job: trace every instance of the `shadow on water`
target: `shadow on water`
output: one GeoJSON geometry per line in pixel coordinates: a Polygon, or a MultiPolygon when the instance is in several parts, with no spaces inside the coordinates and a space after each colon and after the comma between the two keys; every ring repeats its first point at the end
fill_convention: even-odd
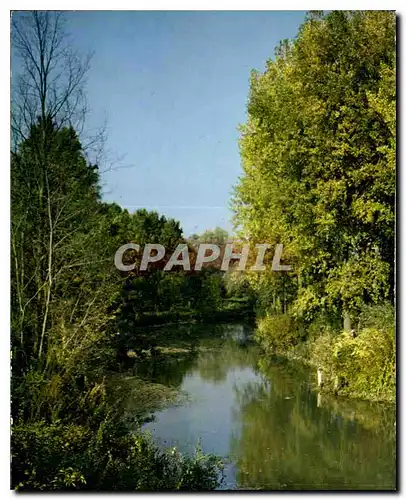
{"type": "MultiPolygon", "coordinates": [[[[201,437],[204,452],[220,454],[227,462],[224,489],[324,490],[367,490],[395,488],[395,456],[396,444],[395,409],[391,406],[317,394],[315,373],[297,363],[282,363],[262,358],[259,348],[250,341],[251,326],[229,324],[225,325],[190,325],[180,334],[182,346],[186,337],[194,348],[182,359],[145,363],[138,374],[154,382],[171,386],[187,392],[189,398],[181,405],[174,405],[155,413],[155,420],[143,425],[161,446],[176,446],[183,452],[190,453],[201,437]]],[[[176,332],[170,332],[169,338],[175,336],[176,332]]]]}

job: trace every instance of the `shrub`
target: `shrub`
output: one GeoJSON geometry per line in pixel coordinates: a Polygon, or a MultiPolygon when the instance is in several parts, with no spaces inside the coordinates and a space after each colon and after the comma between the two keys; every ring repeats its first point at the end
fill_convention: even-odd
{"type": "Polygon", "coordinates": [[[210,490],[219,485],[222,466],[218,458],[211,455],[204,455],[198,446],[194,457],[183,456],[175,449],[161,451],[153,443],[149,437],[143,434],[130,434],[119,425],[105,421],[96,432],[91,432],[88,427],[57,422],[49,425],[44,422],[16,425],[12,434],[12,488],[19,490],[82,490],[125,491],[143,490],[147,491],[174,490],[210,490]]]}
{"type": "Polygon", "coordinates": [[[286,315],[268,315],[258,320],[258,325],[255,337],[266,351],[283,354],[301,359],[317,367],[323,367],[323,386],[324,390],[344,395],[366,399],[389,401],[395,400],[396,370],[395,366],[396,350],[394,308],[390,303],[363,307],[359,318],[359,332],[340,332],[338,324],[339,318],[332,314],[318,317],[309,324],[305,324],[286,315]]]}
{"type": "Polygon", "coordinates": [[[396,373],[395,363],[396,353],[396,343],[394,325],[394,310],[393,306],[385,304],[380,306],[373,306],[365,307],[361,314],[359,322],[360,330],[356,333],[341,332],[337,337],[328,332],[316,339],[311,346],[311,361],[314,365],[323,367],[325,389],[334,390],[340,394],[368,399],[393,401],[395,397],[396,373]]]}
{"type": "Polygon", "coordinates": [[[390,303],[384,303],[380,305],[369,305],[365,306],[361,311],[359,318],[359,329],[364,328],[375,328],[383,331],[394,332],[395,328],[395,310],[394,306],[390,303]]]}
{"type": "Polygon", "coordinates": [[[395,338],[392,331],[382,330],[375,328],[364,328],[354,339],[350,334],[344,333],[339,336],[334,344],[332,353],[335,373],[345,384],[341,392],[363,398],[369,398],[379,400],[393,400],[395,396],[395,380],[396,376],[395,369],[395,338]]]}
{"type": "Polygon", "coordinates": [[[305,338],[305,332],[301,326],[291,317],[286,314],[282,314],[278,315],[268,315],[258,320],[257,330],[255,336],[256,340],[260,343],[265,350],[272,352],[285,351],[293,347],[305,338]]]}

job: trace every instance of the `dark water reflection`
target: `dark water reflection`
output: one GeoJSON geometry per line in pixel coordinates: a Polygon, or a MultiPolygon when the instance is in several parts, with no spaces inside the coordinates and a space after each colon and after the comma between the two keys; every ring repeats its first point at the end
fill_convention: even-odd
{"type": "Polygon", "coordinates": [[[329,489],[356,489],[367,490],[395,488],[395,408],[384,405],[317,395],[315,388],[315,373],[296,363],[279,363],[261,358],[258,347],[246,340],[251,328],[243,325],[202,326],[191,325],[192,336],[199,339],[199,353],[182,362],[154,364],[148,375],[153,381],[176,386],[188,393],[189,399],[185,404],[168,408],[156,414],[155,419],[144,426],[161,446],[176,446],[183,452],[190,453],[201,437],[203,450],[221,455],[227,461],[224,489],[296,489],[300,490],[329,489]],[[216,331],[216,340],[211,334],[214,327],[216,331]],[[218,337],[219,327],[224,335],[218,337]]]}

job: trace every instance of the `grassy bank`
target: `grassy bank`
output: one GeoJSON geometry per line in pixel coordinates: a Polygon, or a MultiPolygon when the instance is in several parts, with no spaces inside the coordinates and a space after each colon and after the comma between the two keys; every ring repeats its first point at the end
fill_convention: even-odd
{"type": "Polygon", "coordinates": [[[256,339],[267,353],[278,354],[307,363],[317,369],[322,368],[322,390],[329,393],[368,400],[394,402],[396,397],[396,347],[394,309],[392,305],[384,304],[379,306],[365,307],[359,317],[357,328],[348,332],[343,331],[337,324],[329,324],[326,317],[307,324],[296,320],[288,315],[268,315],[258,320],[256,339]]]}

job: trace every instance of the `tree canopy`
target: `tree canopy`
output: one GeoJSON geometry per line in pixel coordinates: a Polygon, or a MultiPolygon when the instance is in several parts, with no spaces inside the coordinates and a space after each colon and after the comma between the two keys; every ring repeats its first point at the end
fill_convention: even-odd
{"type": "MultiPolygon", "coordinates": [[[[395,123],[396,71],[395,37],[396,21],[395,13],[387,11],[334,11],[326,14],[316,12],[309,14],[296,39],[282,42],[263,73],[252,71],[247,123],[241,127],[240,145],[243,174],[236,188],[233,203],[236,224],[243,235],[255,240],[284,244],[284,252],[295,265],[290,277],[296,284],[289,297],[294,314],[310,317],[321,308],[341,308],[355,315],[362,303],[393,296],[394,280],[395,158],[396,127],[395,123]]],[[[269,279],[266,286],[273,286],[269,279]]]]}

